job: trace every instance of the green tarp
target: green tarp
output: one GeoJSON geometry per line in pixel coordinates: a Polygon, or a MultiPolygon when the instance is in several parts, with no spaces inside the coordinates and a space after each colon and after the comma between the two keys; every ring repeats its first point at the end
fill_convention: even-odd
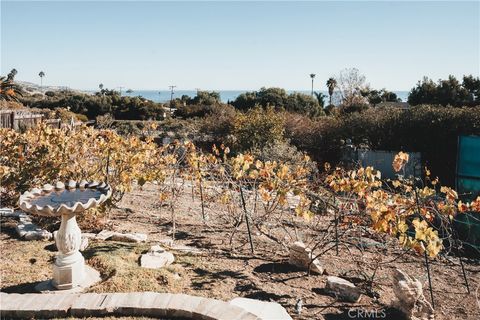
{"type": "MultiPolygon", "coordinates": [[[[457,167],[457,191],[463,201],[471,201],[480,195],[480,136],[460,136],[458,142],[457,167]]],[[[456,229],[464,243],[467,249],[473,249],[478,255],[480,252],[480,213],[468,213],[458,215],[455,219],[454,224],[456,229]]]]}
{"type": "Polygon", "coordinates": [[[467,200],[471,200],[480,194],[480,137],[476,136],[460,136],[458,144],[457,167],[457,192],[467,200]]]}

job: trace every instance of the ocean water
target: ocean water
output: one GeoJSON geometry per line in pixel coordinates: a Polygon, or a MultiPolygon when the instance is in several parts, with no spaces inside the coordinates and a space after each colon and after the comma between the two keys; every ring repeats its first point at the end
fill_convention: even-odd
{"type": "MultiPolygon", "coordinates": [[[[168,102],[171,96],[171,92],[166,90],[165,91],[147,90],[135,90],[130,93],[122,92],[122,96],[141,96],[147,99],[157,102],[168,102]]],[[[239,95],[248,91],[244,90],[219,90],[221,101],[225,103],[235,100],[239,95]]],[[[191,97],[196,97],[196,91],[192,90],[175,90],[174,93],[173,98],[178,98],[183,95],[187,95],[191,97]]],[[[405,102],[408,97],[408,91],[394,91],[401,100],[405,102]]],[[[312,92],[308,90],[304,91],[287,90],[288,93],[298,92],[308,94],[312,92]]],[[[328,92],[322,91],[326,95],[328,96],[328,92]]]]}

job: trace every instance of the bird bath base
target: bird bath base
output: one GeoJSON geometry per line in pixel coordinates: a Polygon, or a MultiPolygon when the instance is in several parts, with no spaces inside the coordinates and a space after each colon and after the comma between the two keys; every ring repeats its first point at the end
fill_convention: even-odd
{"type": "Polygon", "coordinates": [[[35,286],[35,290],[40,293],[57,293],[61,294],[66,293],[78,293],[83,291],[87,288],[101,281],[100,273],[98,271],[87,265],[85,265],[83,270],[85,275],[82,281],[76,283],[76,285],[71,287],[70,289],[66,289],[60,290],[54,285],[54,279],[50,280],[44,281],[40,283],[35,286]]]}
{"type": "Polygon", "coordinates": [[[76,215],[81,213],[90,208],[97,207],[111,196],[111,187],[104,183],[99,184],[95,182],[89,183],[85,181],[78,183],[72,180],[68,182],[66,189],[64,184],[59,182],[54,187],[50,185],[45,185],[42,190],[36,188],[29,192],[25,192],[20,198],[20,208],[31,213],[44,216],[61,216],[61,224],[55,238],[55,242],[59,253],[56,257],[53,267],[53,279],[39,284],[35,287],[37,291],[50,293],[57,292],[79,292],[101,280],[99,272],[90,267],[85,265],[85,260],[79,251],[81,244],[81,231],[76,222],[76,215]]]}
{"type": "Polygon", "coordinates": [[[101,280],[99,272],[85,264],[84,258],[78,250],[81,242],[81,231],[78,226],[76,221],[75,214],[63,214],[60,228],[57,233],[55,240],[59,253],[56,258],[53,268],[53,279],[37,285],[36,290],[42,292],[50,292],[54,290],[57,292],[79,292],[88,287],[101,280]]]}

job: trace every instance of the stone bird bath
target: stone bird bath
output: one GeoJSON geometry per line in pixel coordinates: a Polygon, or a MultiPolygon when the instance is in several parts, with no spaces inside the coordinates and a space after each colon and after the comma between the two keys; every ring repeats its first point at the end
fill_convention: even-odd
{"type": "Polygon", "coordinates": [[[104,183],[82,181],[78,183],[71,180],[66,183],[58,182],[53,186],[49,184],[44,185],[41,189],[35,188],[20,195],[19,204],[21,209],[32,214],[50,217],[61,217],[61,224],[55,239],[59,253],[53,266],[53,279],[43,282],[36,286],[37,291],[67,290],[75,292],[81,291],[100,280],[98,271],[85,265],[84,259],[79,250],[81,243],[81,231],[76,222],[76,215],[82,213],[88,209],[96,207],[107,200],[112,194],[110,186],[104,183]]]}

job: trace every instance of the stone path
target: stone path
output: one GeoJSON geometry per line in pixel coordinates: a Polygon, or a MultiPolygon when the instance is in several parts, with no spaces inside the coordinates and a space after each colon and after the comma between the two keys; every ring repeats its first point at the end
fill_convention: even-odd
{"type": "Polygon", "coordinates": [[[41,318],[119,316],[134,316],[199,319],[212,320],[254,320],[271,319],[286,320],[291,318],[279,304],[268,302],[263,302],[251,299],[238,298],[228,302],[207,298],[191,296],[183,294],[176,294],[149,292],[139,292],[135,293],[106,293],[100,294],[94,293],[72,294],[14,294],[0,293],[0,318],[41,318]]]}

